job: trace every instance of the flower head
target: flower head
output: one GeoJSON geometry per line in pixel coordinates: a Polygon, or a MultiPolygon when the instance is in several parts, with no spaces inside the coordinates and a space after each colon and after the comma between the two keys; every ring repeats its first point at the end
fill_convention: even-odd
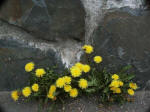
{"type": "Polygon", "coordinates": [[[86,49],[88,45],[84,45],[83,47],[82,45],[82,49],[86,49]]]}
{"type": "Polygon", "coordinates": [[[79,62],[74,65],[77,67],[82,71],[83,69],[83,64],[79,62]]]}
{"type": "Polygon", "coordinates": [[[51,93],[48,93],[47,97],[51,99],[54,99],[54,97],[53,93],[49,92],[51,93]]]}
{"type": "Polygon", "coordinates": [[[56,90],[56,86],[55,85],[51,85],[49,91],[49,92],[54,93],[56,90]]]}
{"type": "Polygon", "coordinates": [[[113,93],[121,93],[121,89],[117,87],[112,87],[109,89],[113,91],[113,93]]]}
{"type": "Polygon", "coordinates": [[[73,97],[74,98],[78,96],[78,90],[76,88],[72,88],[74,89],[70,89],[72,90],[68,93],[70,93],[70,97],[73,97]]]}
{"type": "Polygon", "coordinates": [[[98,63],[102,62],[102,57],[100,56],[95,56],[94,59],[95,62],[98,63]]]}
{"type": "Polygon", "coordinates": [[[26,64],[25,67],[25,71],[27,72],[31,72],[34,68],[34,63],[32,62],[30,62],[26,64]]]}
{"type": "Polygon", "coordinates": [[[79,87],[83,89],[86,89],[88,87],[88,83],[87,80],[83,79],[80,79],[79,82],[79,87]]]}
{"type": "Polygon", "coordinates": [[[55,85],[51,85],[47,96],[48,98],[53,99],[55,98],[54,94],[56,90],[56,86],[55,85]]]}
{"type": "Polygon", "coordinates": [[[120,88],[116,88],[115,91],[115,93],[121,93],[121,89],[120,88]]]}
{"type": "Polygon", "coordinates": [[[36,69],[35,73],[36,71],[36,75],[37,77],[41,77],[45,74],[46,74],[45,70],[42,68],[38,69],[36,69]]]}
{"type": "Polygon", "coordinates": [[[112,79],[117,80],[119,79],[119,76],[117,74],[113,74],[112,77],[112,79]]]}
{"type": "Polygon", "coordinates": [[[65,84],[71,84],[71,79],[72,81],[71,77],[67,76],[62,77],[64,78],[65,84]]]}
{"type": "Polygon", "coordinates": [[[64,78],[58,78],[56,81],[56,86],[59,88],[63,88],[64,84],[65,86],[65,82],[64,78]]]}
{"type": "Polygon", "coordinates": [[[132,96],[134,95],[134,93],[133,89],[128,89],[128,94],[132,96]]]}
{"type": "Polygon", "coordinates": [[[11,96],[14,101],[17,101],[19,97],[18,92],[19,91],[14,90],[16,91],[12,91],[11,94],[11,96]]]}
{"type": "Polygon", "coordinates": [[[24,89],[23,87],[22,93],[24,97],[29,97],[31,93],[31,91],[30,87],[25,87],[24,89]]]}
{"type": "Polygon", "coordinates": [[[90,45],[85,45],[81,48],[84,49],[87,54],[89,54],[93,52],[93,47],[90,45]]]}
{"type": "Polygon", "coordinates": [[[82,73],[82,72],[79,67],[74,66],[70,68],[70,71],[73,77],[79,77],[82,73]]]}
{"type": "Polygon", "coordinates": [[[119,81],[119,86],[123,86],[125,84],[121,81],[119,81]]]}
{"type": "Polygon", "coordinates": [[[87,73],[88,72],[89,72],[91,68],[90,67],[89,65],[83,65],[83,72],[87,73]]]}
{"type": "Polygon", "coordinates": [[[32,85],[32,89],[35,93],[36,92],[39,90],[39,85],[35,83],[35,84],[32,85]]]}
{"type": "Polygon", "coordinates": [[[136,90],[138,88],[136,84],[137,83],[131,83],[133,82],[129,83],[129,87],[132,89],[136,90]]]}
{"type": "Polygon", "coordinates": [[[113,80],[109,86],[112,87],[116,87],[116,88],[120,86],[119,83],[119,81],[117,80],[113,80]]]}
{"type": "Polygon", "coordinates": [[[65,85],[64,88],[65,92],[70,92],[72,88],[70,85],[65,85]]]}

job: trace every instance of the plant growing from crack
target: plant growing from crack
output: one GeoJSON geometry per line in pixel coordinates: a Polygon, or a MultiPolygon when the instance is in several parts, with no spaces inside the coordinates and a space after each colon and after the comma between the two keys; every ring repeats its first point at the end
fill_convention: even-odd
{"type": "Polygon", "coordinates": [[[130,65],[123,67],[119,72],[115,73],[108,72],[106,68],[102,68],[101,64],[103,60],[104,59],[100,56],[96,56],[94,52],[94,48],[90,45],[85,45],[81,48],[85,51],[86,55],[86,63],[81,62],[77,62],[75,65],[70,68],[63,71],[63,73],[59,74],[57,72],[56,67],[48,68],[36,68],[34,63],[30,62],[25,65],[25,71],[29,73],[30,73],[29,84],[21,90],[18,90],[12,91],[11,96],[15,102],[16,101],[18,100],[20,96],[22,96],[28,99],[42,99],[46,104],[49,100],[54,101],[59,100],[63,102],[62,97],[65,98],[72,97],[70,98],[75,98],[78,96],[82,95],[91,94],[91,95],[96,93],[100,95],[100,99],[103,103],[114,102],[122,103],[126,101],[128,101],[128,95],[132,96],[134,95],[134,91],[138,88],[136,84],[136,83],[131,82],[134,77],[134,75],[132,74],[127,72],[131,67],[130,65]]]}

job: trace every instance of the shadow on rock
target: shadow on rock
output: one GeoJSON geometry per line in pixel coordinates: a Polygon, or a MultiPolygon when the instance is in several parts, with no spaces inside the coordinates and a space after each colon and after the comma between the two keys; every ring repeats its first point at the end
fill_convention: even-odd
{"type": "Polygon", "coordinates": [[[150,106],[147,111],[145,112],[150,112],[150,106]]]}
{"type": "Polygon", "coordinates": [[[0,0],[0,9],[1,7],[1,6],[8,0],[0,0]]]}
{"type": "Polygon", "coordinates": [[[0,108],[0,112],[5,112],[1,106],[0,108]]]}

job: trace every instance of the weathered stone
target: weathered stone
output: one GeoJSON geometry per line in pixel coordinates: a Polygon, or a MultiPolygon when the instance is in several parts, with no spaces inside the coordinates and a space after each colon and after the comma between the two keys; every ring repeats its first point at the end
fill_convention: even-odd
{"type": "Polygon", "coordinates": [[[5,1],[2,5],[0,9],[0,17],[8,21],[16,21],[21,17],[21,13],[20,0],[5,0],[5,1]]]}
{"type": "Polygon", "coordinates": [[[56,52],[55,51],[52,44],[39,40],[37,40],[27,33],[21,29],[18,28],[14,26],[12,26],[4,22],[0,21],[0,78],[0,91],[5,90],[11,90],[23,87],[23,86],[27,85],[27,82],[29,74],[25,72],[24,68],[25,64],[31,61],[35,62],[36,68],[43,67],[41,68],[56,66],[57,64],[58,68],[58,72],[59,71],[63,69],[62,63],[60,59],[59,54],[56,52]]]}
{"type": "Polygon", "coordinates": [[[85,28],[85,20],[84,22],[85,13],[84,8],[80,0],[31,0],[12,0],[8,0],[3,6],[0,11],[1,12],[0,17],[1,18],[14,24],[18,25],[27,30],[33,35],[39,38],[41,38],[47,40],[53,40],[53,41],[64,38],[71,38],[79,40],[83,40],[85,31],[84,26],[85,28]]]}
{"type": "Polygon", "coordinates": [[[135,95],[135,101],[126,103],[123,105],[116,105],[118,104],[110,105],[102,105],[99,100],[101,99],[99,97],[94,95],[89,97],[85,96],[79,97],[75,99],[65,99],[63,105],[60,101],[58,102],[56,101],[55,103],[51,101],[46,104],[40,109],[41,103],[38,101],[31,101],[27,102],[23,101],[26,99],[21,99],[20,97],[19,101],[15,102],[14,102],[10,96],[10,92],[0,92],[0,102],[2,109],[6,112],[37,112],[41,110],[42,108],[42,112],[49,112],[48,110],[54,110],[50,112],[62,112],[62,111],[67,112],[106,112],[149,112],[150,98],[150,91],[137,91],[135,95]],[[8,106],[9,104],[9,108],[8,106]],[[54,104],[56,105],[53,105],[54,104]]]}
{"type": "Polygon", "coordinates": [[[101,55],[104,59],[104,63],[105,65],[110,67],[113,65],[117,67],[121,65],[129,65],[127,64],[133,65],[134,68],[136,72],[136,77],[139,84],[145,84],[149,83],[146,81],[150,80],[150,43],[150,31],[149,33],[150,25],[150,15],[148,10],[148,12],[144,11],[139,15],[132,15],[132,13],[128,13],[129,11],[134,12],[130,9],[129,8],[128,12],[124,11],[117,11],[111,12],[106,14],[103,20],[95,31],[93,37],[95,48],[97,55],[101,55]]]}

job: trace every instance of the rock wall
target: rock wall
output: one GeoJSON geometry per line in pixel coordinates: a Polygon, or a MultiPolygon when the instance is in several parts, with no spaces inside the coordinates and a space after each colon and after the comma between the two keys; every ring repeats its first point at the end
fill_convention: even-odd
{"type": "Polygon", "coordinates": [[[80,47],[81,47],[80,43],[73,40],[67,40],[58,41],[57,43],[43,40],[42,39],[38,39],[32,36],[22,29],[19,28],[15,26],[9,24],[3,21],[0,21],[0,69],[1,75],[4,78],[0,78],[0,90],[8,90],[20,87],[27,83],[27,81],[26,83],[28,76],[26,72],[25,74],[24,67],[25,63],[32,61],[34,61],[36,65],[36,67],[47,67],[58,66],[58,71],[63,70],[64,66],[68,66],[72,63],[69,62],[75,63],[75,60],[79,60],[80,58],[81,52],[79,52],[80,47]]]}
{"type": "Polygon", "coordinates": [[[3,6],[2,7],[0,13],[0,18],[1,18],[10,22],[10,23],[18,25],[26,30],[35,37],[40,38],[47,40],[55,41],[62,38],[73,38],[79,40],[80,40],[84,39],[84,35],[85,31],[84,32],[84,27],[85,21],[84,23],[85,12],[82,4],[80,0],[7,0],[3,6]]]}
{"type": "Polygon", "coordinates": [[[111,67],[113,63],[117,67],[121,65],[132,64],[137,75],[137,81],[145,88],[149,87],[150,85],[149,77],[150,69],[149,70],[150,60],[149,52],[150,44],[149,33],[150,23],[149,21],[150,17],[144,0],[6,0],[6,2],[1,6],[0,11],[0,64],[0,72],[1,72],[0,76],[4,76],[4,78],[0,80],[0,90],[9,90],[21,87],[26,83],[28,76],[24,71],[24,64],[30,61],[35,61],[37,64],[37,66],[44,66],[42,67],[58,65],[60,70],[61,69],[72,66],[75,62],[79,61],[83,53],[81,50],[81,46],[84,44],[94,44],[96,52],[104,57],[104,65],[111,67]]]}
{"type": "Polygon", "coordinates": [[[132,65],[135,71],[136,76],[138,84],[142,84],[147,83],[147,86],[149,86],[149,82],[150,76],[149,77],[150,69],[150,35],[149,31],[150,27],[150,11],[141,11],[140,16],[139,15],[135,15],[128,13],[129,12],[118,10],[120,11],[111,12],[106,14],[96,30],[95,30],[93,35],[92,36],[93,40],[94,38],[94,43],[95,49],[97,53],[98,54],[103,56],[105,61],[104,60],[104,65],[108,67],[112,67],[113,68],[114,66],[118,68],[123,65],[128,65],[128,64],[132,65]]]}
{"type": "Polygon", "coordinates": [[[107,12],[111,12],[115,10],[115,9],[119,9],[124,7],[128,7],[133,9],[137,9],[144,8],[144,2],[145,4],[144,0],[80,0],[83,2],[86,12],[86,27],[85,42],[87,43],[91,43],[93,39],[92,40],[92,35],[94,30],[98,25],[98,24],[102,19],[103,21],[104,16],[107,12]]]}

